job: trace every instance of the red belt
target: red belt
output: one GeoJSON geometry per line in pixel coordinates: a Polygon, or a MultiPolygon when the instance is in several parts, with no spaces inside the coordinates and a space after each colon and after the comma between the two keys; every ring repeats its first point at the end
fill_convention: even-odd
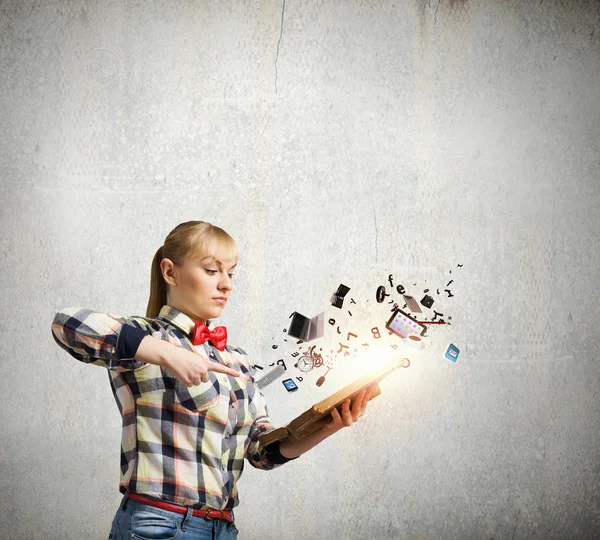
{"type": "MultiPolygon", "coordinates": [[[[187,507],[174,504],[158,500],[138,494],[134,492],[129,492],[128,497],[133,500],[151,506],[182,514],[187,514],[187,507]]],[[[233,523],[233,518],[231,510],[226,511],[213,509],[207,510],[194,509],[192,512],[192,516],[202,517],[209,519],[224,519],[232,523],[233,523]]]]}

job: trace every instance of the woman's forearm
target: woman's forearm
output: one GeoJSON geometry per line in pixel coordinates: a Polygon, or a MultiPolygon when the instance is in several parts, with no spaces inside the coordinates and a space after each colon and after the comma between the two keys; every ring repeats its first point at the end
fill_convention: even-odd
{"type": "Polygon", "coordinates": [[[378,383],[362,390],[355,397],[352,403],[352,410],[350,407],[351,399],[346,399],[339,410],[336,408],[332,409],[330,421],[326,423],[321,427],[311,434],[298,441],[294,441],[286,440],[280,443],[279,448],[280,454],[287,458],[294,458],[306,452],[321,442],[325,439],[343,428],[351,425],[359,419],[365,412],[368,400],[380,394],[380,389],[378,383]]]}
{"type": "Polygon", "coordinates": [[[332,428],[326,425],[325,425],[299,441],[292,441],[286,440],[281,442],[279,448],[281,454],[285,457],[290,458],[294,458],[306,452],[321,442],[325,439],[339,430],[339,428],[332,428]]]}

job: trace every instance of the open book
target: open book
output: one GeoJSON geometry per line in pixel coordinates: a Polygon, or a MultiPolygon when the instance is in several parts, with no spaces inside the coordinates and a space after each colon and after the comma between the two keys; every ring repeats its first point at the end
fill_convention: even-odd
{"type": "Polygon", "coordinates": [[[258,438],[263,448],[278,440],[282,441],[287,439],[294,440],[300,440],[312,433],[330,421],[330,414],[333,408],[339,407],[350,397],[352,407],[353,399],[364,388],[374,385],[369,400],[379,395],[380,391],[379,387],[375,385],[390,373],[400,367],[407,367],[411,364],[408,358],[396,357],[325,399],[317,403],[286,425],[264,434],[258,438]]]}

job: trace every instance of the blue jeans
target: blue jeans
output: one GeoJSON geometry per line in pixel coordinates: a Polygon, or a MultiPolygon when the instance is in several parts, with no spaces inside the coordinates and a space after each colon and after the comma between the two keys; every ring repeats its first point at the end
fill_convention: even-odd
{"type": "Polygon", "coordinates": [[[112,522],[108,540],[237,540],[238,531],[235,525],[224,519],[208,519],[191,515],[191,508],[186,515],[150,506],[130,499],[125,494],[112,522]]]}

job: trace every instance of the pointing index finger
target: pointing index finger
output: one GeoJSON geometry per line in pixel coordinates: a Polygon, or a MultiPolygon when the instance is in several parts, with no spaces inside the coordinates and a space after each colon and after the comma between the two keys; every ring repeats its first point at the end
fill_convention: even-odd
{"type": "Polygon", "coordinates": [[[227,374],[232,376],[239,377],[241,373],[231,368],[225,366],[221,364],[214,362],[210,362],[206,369],[209,371],[213,371],[227,374]]]}

